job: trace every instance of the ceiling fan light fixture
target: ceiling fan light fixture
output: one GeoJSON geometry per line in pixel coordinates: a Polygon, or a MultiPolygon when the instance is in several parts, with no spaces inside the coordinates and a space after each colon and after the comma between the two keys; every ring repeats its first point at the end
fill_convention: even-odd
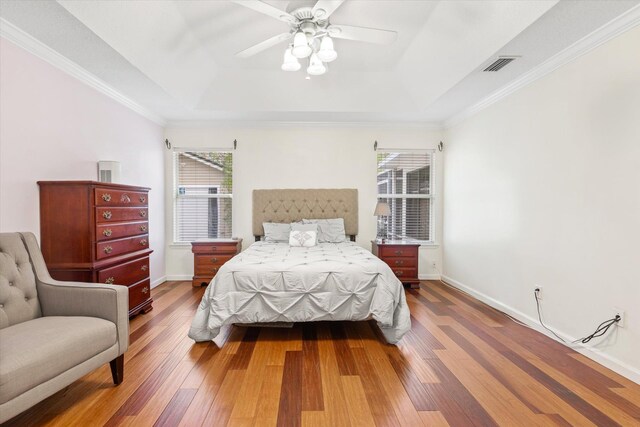
{"type": "Polygon", "coordinates": [[[301,31],[297,31],[294,37],[294,41],[292,51],[293,56],[297,58],[303,58],[307,57],[312,53],[312,49],[309,45],[305,33],[301,31]]]}
{"type": "Polygon", "coordinates": [[[316,76],[326,73],[327,69],[316,53],[312,53],[310,60],[310,63],[307,69],[307,72],[309,75],[316,76]]]}
{"type": "Polygon", "coordinates": [[[301,65],[296,57],[292,53],[292,48],[290,47],[285,50],[283,62],[281,69],[284,71],[298,71],[301,67],[301,65]]]}
{"type": "Polygon", "coordinates": [[[322,38],[322,39],[318,53],[318,56],[322,62],[330,62],[334,61],[337,57],[337,53],[334,48],[333,41],[330,36],[326,36],[322,38]]]}

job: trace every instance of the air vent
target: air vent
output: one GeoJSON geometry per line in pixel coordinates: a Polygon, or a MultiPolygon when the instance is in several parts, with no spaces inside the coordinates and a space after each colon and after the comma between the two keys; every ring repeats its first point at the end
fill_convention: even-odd
{"type": "Polygon", "coordinates": [[[511,62],[518,58],[517,56],[501,56],[495,61],[483,70],[485,72],[494,72],[498,71],[504,67],[511,62]]]}

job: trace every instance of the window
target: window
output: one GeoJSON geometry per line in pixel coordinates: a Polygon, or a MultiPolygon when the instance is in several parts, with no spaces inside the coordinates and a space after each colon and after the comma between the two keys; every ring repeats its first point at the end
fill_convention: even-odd
{"type": "Polygon", "coordinates": [[[232,194],[233,156],[231,152],[221,151],[175,151],[174,156],[175,189],[174,194],[174,241],[178,243],[210,238],[229,238],[232,234],[232,194]]]}
{"type": "Polygon", "coordinates": [[[377,160],[377,176],[378,200],[389,204],[390,210],[390,216],[378,218],[378,230],[391,239],[402,239],[432,242],[433,238],[433,150],[425,151],[379,150],[377,160]]]}

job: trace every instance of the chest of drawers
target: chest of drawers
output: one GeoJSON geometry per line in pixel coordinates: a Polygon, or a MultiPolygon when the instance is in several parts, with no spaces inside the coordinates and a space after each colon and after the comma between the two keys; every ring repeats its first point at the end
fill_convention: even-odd
{"type": "Polygon", "coordinates": [[[149,256],[152,251],[149,247],[148,198],[149,188],[89,181],[40,181],[40,218],[41,246],[45,261],[52,277],[59,280],[115,284],[127,286],[129,290],[129,316],[150,311],[152,307],[149,256]]]}
{"type": "Polygon", "coordinates": [[[419,287],[418,270],[418,252],[420,245],[416,243],[412,243],[403,241],[389,241],[383,243],[379,241],[372,241],[372,253],[388,264],[397,277],[402,283],[409,284],[413,287],[419,287]]]}
{"type": "Polygon", "coordinates": [[[242,243],[242,239],[219,239],[215,240],[209,240],[192,242],[192,251],[194,255],[194,275],[192,281],[193,287],[198,287],[209,284],[221,266],[241,251],[242,243]]]}

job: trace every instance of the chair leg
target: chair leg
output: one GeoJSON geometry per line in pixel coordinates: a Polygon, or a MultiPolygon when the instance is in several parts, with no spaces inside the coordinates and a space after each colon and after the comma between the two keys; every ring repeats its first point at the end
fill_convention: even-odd
{"type": "Polygon", "coordinates": [[[110,361],[110,365],[113,381],[115,385],[119,385],[123,381],[124,365],[124,355],[119,355],[115,360],[110,361]]]}

